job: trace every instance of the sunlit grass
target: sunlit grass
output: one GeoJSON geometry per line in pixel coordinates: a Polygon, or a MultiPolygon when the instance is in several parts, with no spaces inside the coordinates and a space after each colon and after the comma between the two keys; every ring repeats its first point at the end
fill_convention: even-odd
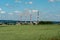
{"type": "Polygon", "coordinates": [[[0,25],[0,40],[57,40],[55,39],[60,40],[59,38],[60,38],[59,34],[60,36],[60,25],[0,25]]]}

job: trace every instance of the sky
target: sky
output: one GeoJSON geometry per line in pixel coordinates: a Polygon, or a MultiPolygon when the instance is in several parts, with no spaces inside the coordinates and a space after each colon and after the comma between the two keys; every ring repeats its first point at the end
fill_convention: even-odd
{"type": "Polygon", "coordinates": [[[31,21],[29,20],[33,21],[37,21],[37,18],[38,17],[40,18],[38,20],[43,21],[60,21],[60,0],[0,0],[0,20],[14,20],[27,21],[31,21]],[[39,16],[37,15],[38,13],[39,11],[39,16]],[[31,16],[30,17],[30,15],[31,15],[31,16]]]}

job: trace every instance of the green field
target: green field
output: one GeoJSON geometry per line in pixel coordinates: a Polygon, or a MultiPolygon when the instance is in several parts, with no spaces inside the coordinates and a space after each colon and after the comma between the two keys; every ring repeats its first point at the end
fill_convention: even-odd
{"type": "Polygon", "coordinates": [[[60,25],[0,25],[0,40],[60,40],[60,25]]]}

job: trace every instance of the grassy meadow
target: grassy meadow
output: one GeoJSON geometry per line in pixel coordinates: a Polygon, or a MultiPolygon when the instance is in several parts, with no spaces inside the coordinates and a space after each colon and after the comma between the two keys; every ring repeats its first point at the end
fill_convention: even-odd
{"type": "Polygon", "coordinates": [[[0,25],[0,40],[60,40],[60,25],[0,25]]]}

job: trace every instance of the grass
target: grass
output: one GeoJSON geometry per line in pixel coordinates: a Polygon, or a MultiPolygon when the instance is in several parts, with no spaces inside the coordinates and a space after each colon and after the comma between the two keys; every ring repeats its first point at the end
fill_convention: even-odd
{"type": "Polygon", "coordinates": [[[0,25],[0,40],[60,40],[60,25],[0,25]]]}

